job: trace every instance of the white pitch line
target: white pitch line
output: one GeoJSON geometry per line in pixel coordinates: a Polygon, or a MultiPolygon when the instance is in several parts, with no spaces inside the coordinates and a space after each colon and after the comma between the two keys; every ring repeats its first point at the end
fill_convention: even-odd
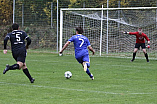
{"type": "Polygon", "coordinates": [[[32,85],[24,84],[12,83],[0,82],[0,84],[7,85],[5,84],[10,85],[16,85],[20,86],[18,85],[23,86],[27,86],[32,87],[30,86],[38,88],[44,88],[57,89],[62,90],[75,91],[83,92],[96,93],[110,94],[116,95],[125,94],[138,95],[145,95],[148,94],[146,95],[150,94],[149,95],[154,93],[128,93],[128,91],[125,93],[121,92],[123,93],[106,92],[102,91],[85,90],[81,89],[72,89],[57,87],[46,86],[36,85],[32,85]]]}

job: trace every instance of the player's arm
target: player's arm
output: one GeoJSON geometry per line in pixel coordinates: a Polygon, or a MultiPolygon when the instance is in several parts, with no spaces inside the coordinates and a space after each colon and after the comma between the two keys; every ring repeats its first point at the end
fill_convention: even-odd
{"type": "Polygon", "coordinates": [[[95,50],[90,46],[88,46],[88,48],[93,54],[94,55],[95,54],[95,50]]]}
{"type": "Polygon", "coordinates": [[[147,47],[148,48],[150,48],[150,39],[146,36],[148,35],[145,35],[145,39],[146,39],[148,44],[147,47]]]}
{"type": "Polygon", "coordinates": [[[150,44],[150,40],[146,34],[144,34],[145,39],[147,40],[148,44],[150,44]]]}
{"type": "Polygon", "coordinates": [[[62,54],[63,52],[70,43],[70,41],[67,41],[60,52],[58,53],[62,54]]]}
{"type": "Polygon", "coordinates": [[[28,49],[30,44],[31,44],[31,40],[28,36],[26,39],[27,40],[26,49],[28,49]]]}
{"type": "Polygon", "coordinates": [[[7,52],[7,43],[9,39],[9,36],[6,36],[4,40],[4,48],[3,53],[6,54],[7,52]]]}
{"type": "Polygon", "coordinates": [[[127,31],[123,32],[124,34],[135,35],[138,33],[136,32],[125,32],[127,31]]]}

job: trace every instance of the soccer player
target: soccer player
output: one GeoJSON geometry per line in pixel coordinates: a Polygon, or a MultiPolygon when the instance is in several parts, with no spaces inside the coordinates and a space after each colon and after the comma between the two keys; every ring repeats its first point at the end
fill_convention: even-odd
{"type": "Polygon", "coordinates": [[[17,63],[13,65],[9,66],[7,63],[5,70],[4,68],[3,74],[7,73],[6,72],[10,70],[14,70],[19,69],[19,71],[22,67],[24,73],[29,79],[31,83],[34,83],[35,79],[31,77],[31,76],[26,65],[25,61],[27,53],[26,50],[31,43],[31,40],[24,31],[20,31],[19,29],[19,25],[16,23],[15,22],[12,26],[13,31],[12,32],[7,34],[4,40],[4,48],[3,53],[6,54],[7,52],[7,43],[10,38],[11,45],[12,55],[14,59],[15,59],[17,63]],[[25,40],[27,40],[27,43],[25,47],[25,44],[25,40]]]}
{"type": "Polygon", "coordinates": [[[140,47],[141,47],[146,58],[147,62],[149,62],[148,55],[146,51],[145,38],[147,40],[148,44],[147,48],[150,48],[150,41],[146,34],[145,35],[142,31],[142,28],[138,28],[138,31],[136,32],[123,32],[124,34],[135,35],[136,37],[136,42],[133,54],[133,57],[131,61],[132,63],[135,59],[136,53],[140,47]]]}
{"type": "Polygon", "coordinates": [[[95,54],[95,50],[92,49],[94,48],[92,48],[88,39],[88,38],[82,35],[83,31],[84,30],[80,27],[77,27],[76,30],[76,35],[72,36],[66,43],[63,47],[61,51],[58,53],[62,54],[63,52],[70,43],[72,42],[74,43],[75,53],[75,57],[78,62],[82,64],[83,67],[85,72],[89,75],[89,76],[93,81],[94,77],[93,74],[90,73],[89,69],[90,65],[90,61],[89,57],[88,48],[93,54],[93,55],[95,54]]]}

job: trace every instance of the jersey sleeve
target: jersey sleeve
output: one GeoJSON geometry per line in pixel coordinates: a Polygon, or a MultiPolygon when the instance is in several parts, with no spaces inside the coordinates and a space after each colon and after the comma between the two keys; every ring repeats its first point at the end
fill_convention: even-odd
{"type": "Polygon", "coordinates": [[[26,38],[27,42],[27,46],[29,46],[31,44],[31,40],[28,36],[28,38],[26,38]]]}
{"type": "Polygon", "coordinates": [[[73,36],[67,41],[72,42],[74,41],[73,37],[75,36],[73,36]]]}
{"type": "Polygon", "coordinates": [[[23,32],[24,36],[27,41],[27,45],[28,47],[31,43],[31,40],[29,36],[28,36],[26,32],[23,32]]]}
{"type": "Polygon", "coordinates": [[[8,33],[4,39],[4,49],[6,49],[8,40],[10,39],[10,35],[8,33]]]}
{"type": "Polygon", "coordinates": [[[129,35],[136,35],[138,33],[136,32],[129,32],[129,35]]]}
{"type": "Polygon", "coordinates": [[[145,39],[148,41],[150,41],[150,40],[146,34],[144,34],[145,39]]]}
{"type": "Polygon", "coordinates": [[[27,39],[29,37],[26,32],[23,32],[25,39],[27,39]]]}

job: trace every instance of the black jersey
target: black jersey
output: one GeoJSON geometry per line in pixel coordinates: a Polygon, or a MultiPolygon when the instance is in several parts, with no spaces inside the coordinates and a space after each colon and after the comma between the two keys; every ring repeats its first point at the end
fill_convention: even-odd
{"type": "MultiPolygon", "coordinates": [[[[4,40],[8,41],[9,38],[11,42],[11,46],[12,52],[14,50],[18,50],[22,48],[26,49],[25,48],[25,39],[29,38],[28,37],[26,33],[26,32],[18,30],[16,30],[12,31],[12,32],[7,34],[4,40]]],[[[4,49],[6,48],[5,46],[4,49]]]]}

